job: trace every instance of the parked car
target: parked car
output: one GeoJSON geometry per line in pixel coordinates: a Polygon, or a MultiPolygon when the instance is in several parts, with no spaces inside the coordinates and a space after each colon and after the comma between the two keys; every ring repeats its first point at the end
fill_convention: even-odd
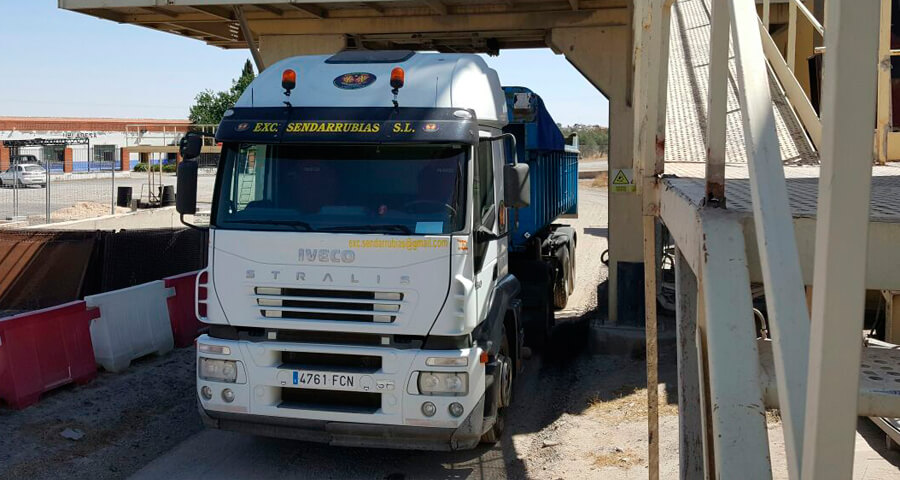
{"type": "Polygon", "coordinates": [[[22,163],[12,166],[0,174],[0,185],[5,186],[20,186],[39,185],[46,188],[47,172],[41,165],[30,163],[22,163]]]}

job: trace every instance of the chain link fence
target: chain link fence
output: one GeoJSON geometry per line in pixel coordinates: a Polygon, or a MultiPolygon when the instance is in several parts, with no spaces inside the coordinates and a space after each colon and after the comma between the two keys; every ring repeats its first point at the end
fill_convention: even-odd
{"type": "MultiPolygon", "coordinates": [[[[15,228],[84,219],[129,212],[131,205],[117,206],[119,186],[129,188],[136,206],[160,206],[164,187],[176,186],[175,153],[131,154],[129,159],[121,159],[121,148],[115,145],[91,145],[86,141],[60,140],[39,140],[25,141],[21,146],[7,140],[0,149],[0,174],[0,227],[15,228]],[[145,162],[150,166],[143,171],[132,171],[132,167],[145,162]]],[[[218,159],[218,153],[204,153],[199,160],[202,166],[198,201],[207,204],[211,201],[213,180],[218,159]]]]}

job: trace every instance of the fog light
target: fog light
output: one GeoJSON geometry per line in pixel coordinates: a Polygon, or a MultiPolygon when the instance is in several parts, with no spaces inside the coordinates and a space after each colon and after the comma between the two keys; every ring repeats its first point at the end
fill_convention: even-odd
{"type": "Polygon", "coordinates": [[[463,414],[464,410],[464,408],[461,403],[456,402],[454,402],[449,405],[449,410],[450,414],[454,417],[459,417],[463,414]]]}
{"type": "Polygon", "coordinates": [[[233,401],[235,397],[234,392],[230,389],[225,388],[222,392],[222,398],[225,402],[229,403],[233,402],[233,401]]]}
{"type": "Polygon", "coordinates": [[[431,417],[435,415],[436,411],[436,406],[431,402],[425,402],[424,404],[423,402],[421,409],[423,414],[427,417],[431,417]]]}
{"type": "Polygon", "coordinates": [[[201,396],[206,400],[210,400],[212,396],[212,391],[210,387],[208,386],[203,386],[201,389],[201,396]]]}

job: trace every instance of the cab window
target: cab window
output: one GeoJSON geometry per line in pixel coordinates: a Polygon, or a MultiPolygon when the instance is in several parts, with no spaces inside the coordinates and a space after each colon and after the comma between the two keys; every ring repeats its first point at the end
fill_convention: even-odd
{"type": "MultiPolygon", "coordinates": [[[[473,186],[473,191],[475,211],[474,226],[476,232],[481,226],[492,231],[497,220],[494,190],[493,151],[492,141],[483,141],[478,144],[476,153],[475,172],[473,186]]],[[[476,242],[474,250],[475,270],[480,271],[484,263],[488,242],[476,242]]]]}

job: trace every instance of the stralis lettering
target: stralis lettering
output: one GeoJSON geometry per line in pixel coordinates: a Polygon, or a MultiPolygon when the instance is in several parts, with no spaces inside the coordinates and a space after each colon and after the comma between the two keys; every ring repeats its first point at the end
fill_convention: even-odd
{"type": "Polygon", "coordinates": [[[299,251],[299,261],[302,263],[310,263],[314,262],[323,263],[352,263],[355,259],[355,253],[353,250],[345,249],[307,249],[301,248],[299,251]]]}
{"type": "Polygon", "coordinates": [[[371,122],[293,122],[287,125],[286,133],[378,133],[382,127],[379,123],[371,122]]]}

